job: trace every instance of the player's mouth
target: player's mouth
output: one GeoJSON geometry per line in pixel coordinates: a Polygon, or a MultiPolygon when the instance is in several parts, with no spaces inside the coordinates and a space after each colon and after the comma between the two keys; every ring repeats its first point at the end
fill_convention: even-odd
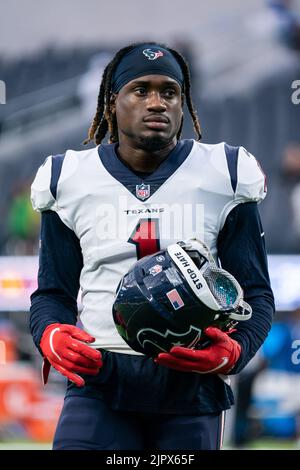
{"type": "Polygon", "coordinates": [[[143,120],[148,128],[158,130],[162,130],[169,126],[169,119],[165,116],[155,115],[151,115],[153,116],[148,116],[143,120]]]}

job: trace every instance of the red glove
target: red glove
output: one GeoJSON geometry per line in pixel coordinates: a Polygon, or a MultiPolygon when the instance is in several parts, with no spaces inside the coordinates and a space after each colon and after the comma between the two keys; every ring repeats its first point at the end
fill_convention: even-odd
{"type": "Polygon", "coordinates": [[[83,387],[85,383],[84,379],[77,374],[82,374],[97,375],[102,365],[102,359],[100,351],[92,348],[82,343],[91,343],[95,341],[95,338],[78,328],[74,326],[66,324],[55,323],[47,326],[42,336],[40,344],[41,349],[44,355],[43,372],[42,370],[44,384],[48,383],[47,382],[50,369],[50,364],[63,375],[73,382],[79,387],[83,387]]]}
{"type": "Polygon", "coordinates": [[[193,372],[204,374],[210,373],[223,374],[227,374],[233,367],[239,358],[241,351],[241,346],[233,339],[229,337],[230,332],[224,332],[215,327],[208,327],[204,332],[211,343],[209,346],[201,350],[191,349],[176,346],[171,349],[169,353],[160,353],[154,361],[158,364],[172,368],[180,371],[193,372]]]}

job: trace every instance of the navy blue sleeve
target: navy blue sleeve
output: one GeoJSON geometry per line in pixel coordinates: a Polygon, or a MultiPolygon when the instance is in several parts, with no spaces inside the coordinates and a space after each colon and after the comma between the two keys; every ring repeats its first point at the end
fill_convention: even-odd
{"type": "Polygon", "coordinates": [[[79,241],[74,232],[66,226],[55,212],[51,211],[42,212],[41,229],[41,243],[39,257],[38,288],[31,296],[30,321],[30,330],[35,344],[40,350],[39,346],[42,335],[47,325],[54,323],[76,324],[78,311],[77,308],[77,298],[79,290],[79,279],[83,264],[82,255],[79,241]]]}
{"type": "Polygon", "coordinates": [[[252,316],[250,320],[238,323],[237,330],[230,336],[238,341],[242,349],[241,355],[231,374],[239,373],[247,364],[263,343],[267,336],[271,326],[275,309],[273,293],[270,284],[264,235],[257,204],[256,202],[242,203],[232,210],[227,217],[225,224],[218,237],[218,254],[222,267],[229,272],[237,279],[244,291],[244,299],[252,306],[252,316]]]}

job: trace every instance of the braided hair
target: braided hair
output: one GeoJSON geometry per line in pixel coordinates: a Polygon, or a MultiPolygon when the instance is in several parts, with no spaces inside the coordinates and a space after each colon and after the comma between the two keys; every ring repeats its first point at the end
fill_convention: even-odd
{"type": "MultiPolygon", "coordinates": [[[[97,109],[95,115],[88,132],[88,136],[84,143],[87,144],[94,139],[96,145],[100,144],[109,131],[109,143],[114,143],[118,142],[118,131],[116,117],[111,111],[110,106],[112,82],[113,73],[123,57],[129,52],[142,43],[136,43],[123,48],[119,50],[108,64],[104,70],[99,90],[97,104],[97,109]]],[[[163,47],[173,54],[180,66],[184,79],[183,88],[183,92],[186,98],[186,103],[192,119],[194,129],[197,136],[197,140],[201,140],[201,133],[200,124],[192,101],[191,92],[191,85],[189,68],[187,63],[181,54],[175,50],[155,42],[148,43],[159,47],[163,47]]],[[[183,118],[176,138],[180,139],[183,125],[183,118]]]]}

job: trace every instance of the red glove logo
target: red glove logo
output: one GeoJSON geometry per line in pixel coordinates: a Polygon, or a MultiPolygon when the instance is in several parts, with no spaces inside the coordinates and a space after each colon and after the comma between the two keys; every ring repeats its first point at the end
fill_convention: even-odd
{"type": "Polygon", "coordinates": [[[72,325],[55,323],[47,326],[41,339],[40,346],[44,355],[43,374],[43,380],[45,385],[47,382],[50,368],[50,364],[63,375],[73,382],[79,387],[83,387],[85,384],[84,380],[79,374],[97,375],[102,365],[102,359],[100,351],[90,347],[83,343],[91,343],[96,340],[87,333],[72,325]]]}
{"type": "Polygon", "coordinates": [[[194,372],[202,374],[214,373],[219,374],[227,374],[233,368],[239,357],[241,352],[241,347],[238,342],[229,337],[230,332],[224,332],[215,327],[210,327],[205,330],[205,334],[212,344],[202,350],[190,349],[176,346],[171,349],[169,353],[160,353],[154,361],[158,364],[181,371],[188,372],[194,372]]]}

